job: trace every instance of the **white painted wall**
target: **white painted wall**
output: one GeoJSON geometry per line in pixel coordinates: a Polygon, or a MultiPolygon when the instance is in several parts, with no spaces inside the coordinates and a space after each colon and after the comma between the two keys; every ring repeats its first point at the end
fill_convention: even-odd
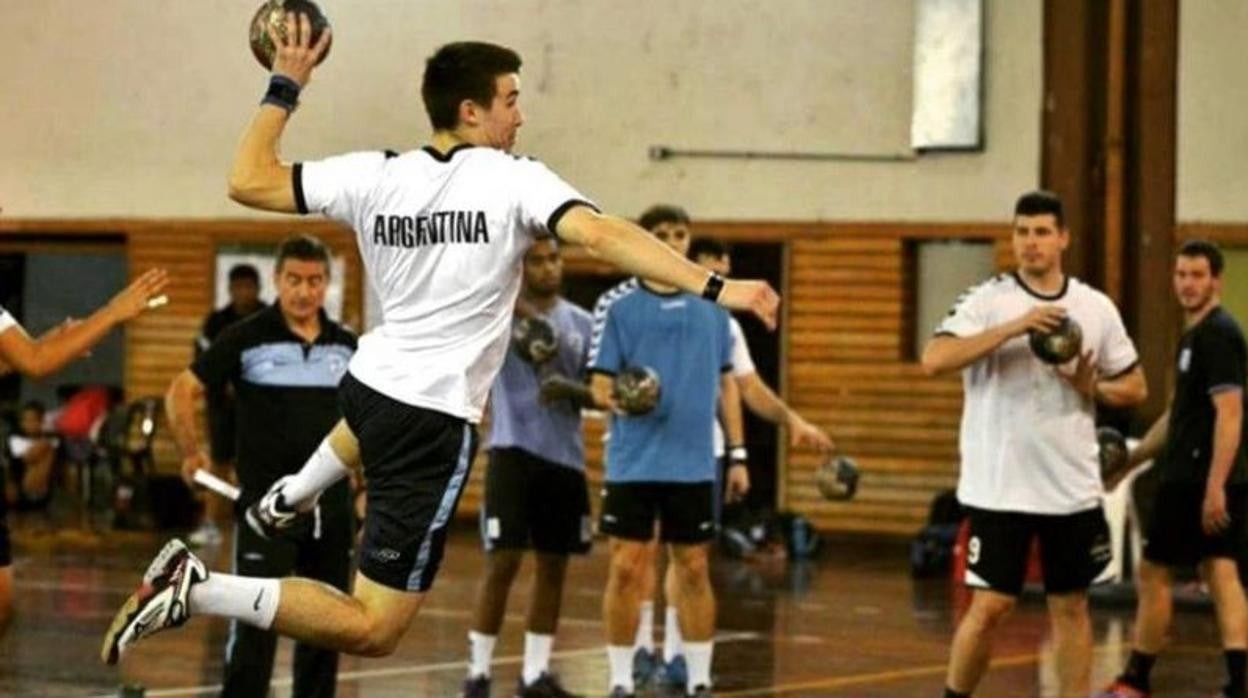
{"type": "MultiPolygon", "coordinates": [[[[525,55],[523,104],[527,117],[519,150],[540,157],[608,209],[633,216],[655,200],[677,201],[702,218],[800,220],[998,220],[1005,217],[1016,194],[1038,183],[1041,93],[1041,0],[986,0],[985,152],[926,156],[916,162],[887,164],[684,160],[653,162],[646,157],[649,146],[896,153],[907,148],[910,110],[913,0],[323,0],[336,29],[333,53],[307,92],[283,148],[289,158],[310,159],[348,150],[415,147],[428,135],[417,89],[424,59],[444,41],[475,37],[508,44],[525,55]]],[[[0,203],[8,216],[248,216],[225,198],[224,179],[234,145],[267,80],[246,50],[246,24],[258,0],[2,0],[0,14],[0,203]]]]}
{"type": "Polygon", "coordinates": [[[1184,222],[1248,222],[1248,81],[1244,78],[1248,63],[1248,4],[1240,0],[1183,0],[1180,7],[1179,67],[1178,71],[1177,218],[1184,222]]]}

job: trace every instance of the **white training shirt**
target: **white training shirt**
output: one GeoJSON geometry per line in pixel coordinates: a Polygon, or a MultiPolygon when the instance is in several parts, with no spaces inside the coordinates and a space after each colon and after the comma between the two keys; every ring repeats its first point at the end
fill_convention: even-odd
{"type": "Polygon", "coordinates": [[[381,302],[382,323],[362,338],[348,368],[359,381],[398,401],[479,422],[492,383],[505,357],[514,305],[521,282],[523,256],[536,234],[553,229],[562,215],[576,204],[594,205],[540,162],[489,148],[460,145],[443,155],[428,147],[404,153],[360,152],[294,165],[294,189],[299,212],[319,212],[354,228],[368,278],[381,302]]]}
{"type": "MultiPolygon", "coordinates": [[[[1098,507],[1102,493],[1093,406],[1031,352],[1024,333],[963,370],[965,397],[960,434],[961,469],[957,496],[963,504],[983,509],[1050,514],[1068,514],[1098,507]]],[[[1067,279],[1061,292],[1049,297],[1029,289],[1016,274],[1002,274],[966,291],[939,326],[936,335],[971,336],[1020,317],[1036,305],[1060,305],[1082,327],[1084,352],[1091,349],[1096,367],[1103,377],[1112,378],[1132,370],[1138,363],[1137,351],[1125,330],[1117,309],[1107,296],[1076,279],[1067,279]]]]}
{"type": "MultiPolygon", "coordinates": [[[[732,374],[734,378],[741,378],[757,372],[742,329],[736,318],[730,316],[730,327],[732,347],[732,374]]],[[[725,454],[725,434],[718,418],[713,423],[713,442],[715,458],[723,458],[725,454]]]]}
{"type": "Polygon", "coordinates": [[[3,306],[0,306],[0,334],[17,325],[16,320],[7,311],[3,306]]]}

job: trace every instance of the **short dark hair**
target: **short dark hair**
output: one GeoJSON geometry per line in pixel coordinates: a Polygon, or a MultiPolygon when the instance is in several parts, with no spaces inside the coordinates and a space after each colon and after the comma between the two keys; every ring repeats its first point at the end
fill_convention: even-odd
{"type": "Polygon", "coordinates": [[[251,281],[259,286],[260,280],[259,270],[253,265],[245,263],[233,265],[228,273],[228,280],[231,284],[236,281],[251,281]]]}
{"type": "Polygon", "coordinates": [[[1023,215],[1030,216],[1049,214],[1053,215],[1059,228],[1064,227],[1064,209],[1062,201],[1055,193],[1045,190],[1034,190],[1019,197],[1015,205],[1014,212],[1015,216],[1023,215]]]}
{"type": "Polygon", "coordinates": [[[667,204],[656,204],[645,210],[638,219],[638,225],[648,231],[652,231],[658,226],[665,223],[690,225],[691,220],[688,213],[679,206],[667,204]]]}
{"type": "Polygon", "coordinates": [[[1212,277],[1220,277],[1224,268],[1224,258],[1221,250],[1217,244],[1211,241],[1200,239],[1194,239],[1183,242],[1178,249],[1177,256],[1193,258],[1202,257],[1208,261],[1212,277]]]}
{"type": "Polygon", "coordinates": [[[330,255],[328,249],[320,239],[310,234],[296,234],[285,239],[278,245],[275,269],[280,272],[286,259],[294,259],[303,261],[320,262],[324,264],[327,277],[330,273],[330,255]]]}
{"type": "Polygon", "coordinates": [[[434,130],[451,130],[458,125],[460,104],[466,99],[488,108],[495,96],[497,76],[519,72],[522,61],[516,52],[503,46],[482,42],[457,42],[442,46],[427,60],[421,91],[426,110],[434,130]]]}
{"type": "Polygon", "coordinates": [[[730,248],[724,243],[717,239],[709,237],[695,237],[691,243],[689,248],[688,255],[689,259],[696,261],[703,256],[709,256],[718,259],[722,259],[730,255],[730,248]]]}
{"type": "Polygon", "coordinates": [[[46,406],[41,401],[31,399],[22,405],[21,412],[33,411],[38,414],[41,418],[45,416],[47,412],[46,406]]]}

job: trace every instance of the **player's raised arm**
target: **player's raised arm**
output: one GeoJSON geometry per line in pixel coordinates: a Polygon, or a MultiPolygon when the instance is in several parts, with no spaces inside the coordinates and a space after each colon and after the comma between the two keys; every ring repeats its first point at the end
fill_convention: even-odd
{"type": "Polygon", "coordinates": [[[613,264],[626,272],[697,294],[731,309],[752,312],[772,330],[776,325],[780,297],[765,281],[747,280],[726,280],[685,259],[637,226],[619,217],[599,213],[586,206],[576,206],[560,218],[555,232],[566,241],[585,246],[592,254],[613,264]]]}
{"type": "Polygon", "coordinates": [[[331,33],[327,27],[313,43],[311,24],[307,16],[288,13],[286,37],[282,38],[270,30],[270,36],[276,48],[270,85],[259,110],[244,133],[235,156],[229,176],[228,189],[230,198],[248,207],[270,211],[290,213],[297,212],[291,165],[281,162],[278,153],[280,138],[291,112],[296,107],[300,92],[310,80],[312,71],[328,47],[331,33]]]}

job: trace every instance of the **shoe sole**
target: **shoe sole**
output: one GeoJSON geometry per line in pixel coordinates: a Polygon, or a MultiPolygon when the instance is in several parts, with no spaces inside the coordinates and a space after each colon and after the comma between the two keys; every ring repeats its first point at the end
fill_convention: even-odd
{"type": "Polygon", "coordinates": [[[115,616],[106,633],[101,649],[100,657],[105,664],[110,666],[117,664],[120,658],[120,651],[118,647],[118,640],[132,620],[136,617],[144,604],[142,589],[132,593],[115,616]]]}

